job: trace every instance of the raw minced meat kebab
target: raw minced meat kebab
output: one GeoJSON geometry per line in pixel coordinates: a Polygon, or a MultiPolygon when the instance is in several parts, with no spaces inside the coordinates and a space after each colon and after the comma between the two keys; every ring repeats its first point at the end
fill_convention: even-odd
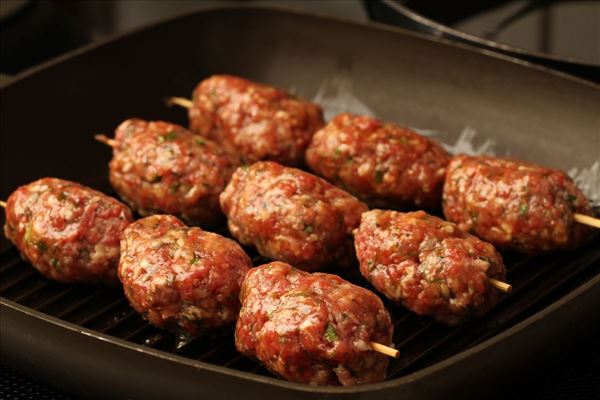
{"type": "MultiPolygon", "coordinates": [[[[388,297],[414,311],[451,325],[484,313],[500,299],[493,283],[504,279],[502,259],[493,246],[461,230],[467,230],[499,246],[533,253],[558,248],[573,248],[584,240],[587,229],[576,224],[592,214],[586,198],[565,173],[515,160],[448,155],[439,144],[408,129],[368,117],[342,113],[324,127],[321,108],[275,88],[220,74],[200,82],[191,101],[173,97],[173,102],[189,107],[190,130],[162,121],[127,120],[117,128],[115,139],[101,138],[115,149],[109,179],[119,195],[141,215],[169,213],[193,225],[214,226],[222,220],[221,207],[227,216],[232,234],[243,243],[255,245],[262,254],[310,271],[352,260],[352,231],[362,274],[388,297]],[[277,164],[302,165],[304,157],[310,169],[375,207],[435,207],[443,196],[444,214],[458,226],[421,212],[369,211],[364,203],[312,174],[277,164]],[[248,164],[260,160],[278,161],[248,164]]],[[[237,316],[239,288],[243,307],[237,324],[236,341],[239,351],[262,360],[269,369],[289,380],[317,384],[360,384],[384,379],[386,359],[371,350],[392,340],[389,316],[376,296],[333,275],[306,273],[279,261],[250,271],[250,259],[235,242],[198,228],[189,228],[174,216],[156,215],[133,223],[129,208],[112,198],[72,182],[47,177],[16,190],[6,204],[5,234],[44,276],[67,282],[114,282],[121,244],[121,259],[118,270],[127,296],[134,308],[157,326],[194,335],[233,322],[237,316]],[[267,287],[275,290],[278,298],[251,299],[267,287]]]]}
{"type": "Polygon", "coordinates": [[[174,98],[170,101],[188,107],[189,128],[196,133],[216,141],[229,151],[238,155],[243,162],[250,163],[261,160],[271,160],[286,165],[297,166],[303,163],[305,150],[315,132],[324,125],[322,110],[320,106],[304,100],[278,88],[249,81],[245,79],[228,75],[214,75],[200,82],[193,92],[193,100],[174,98]]]}
{"type": "Polygon", "coordinates": [[[117,270],[120,241],[124,230],[133,220],[131,212],[126,205],[102,193],[74,182],[53,178],[43,178],[18,188],[8,198],[5,209],[6,217],[4,228],[5,235],[19,250],[23,258],[28,261],[45,277],[62,282],[98,282],[117,283],[117,270]]]}
{"type": "Polygon", "coordinates": [[[259,360],[272,372],[294,382],[322,385],[352,385],[376,382],[385,379],[388,357],[373,350],[372,341],[391,346],[393,331],[390,315],[379,298],[368,290],[350,283],[336,275],[301,271],[284,262],[273,262],[250,270],[242,286],[240,298],[242,307],[236,326],[235,345],[241,353],[259,360]]]}

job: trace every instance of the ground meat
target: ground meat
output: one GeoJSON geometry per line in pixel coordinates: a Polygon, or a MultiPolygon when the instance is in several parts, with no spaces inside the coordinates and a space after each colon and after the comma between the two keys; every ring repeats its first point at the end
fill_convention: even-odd
{"type": "Polygon", "coordinates": [[[358,116],[345,113],[339,115],[314,135],[306,153],[306,162],[313,171],[347,190],[372,206],[395,209],[409,207],[430,208],[439,207],[446,166],[451,158],[441,145],[410,130],[366,116],[358,116]]]}
{"type": "Polygon", "coordinates": [[[110,164],[110,182],[123,199],[142,215],[161,213],[174,214],[189,224],[207,227],[213,226],[223,220],[218,203],[218,196],[225,186],[238,163],[214,142],[193,134],[180,126],[164,122],[148,122],[137,119],[130,119],[122,123],[116,130],[115,138],[117,145],[113,150],[114,156],[110,164]]]}
{"type": "Polygon", "coordinates": [[[305,101],[277,88],[259,84],[238,77],[223,75],[216,75],[202,81],[196,88],[193,94],[193,106],[189,109],[190,129],[214,140],[240,156],[244,162],[250,163],[261,160],[272,160],[287,165],[297,165],[303,162],[304,152],[314,132],[323,126],[322,110],[318,105],[305,101]]]}
{"type": "Polygon", "coordinates": [[[582,243],[590,231],[587,227],[574,221],[573,213],[593,215],[587,199],[565,172],[515,160],[489,157],[456,156],[451,162],[448,167],[443,196],[443,207],[446,218],[456,223],[459,228],[470,232],[500,247],[528,253],[537,253],[551,250],[573,248],[582,243]]]}
{"type": "Polygon", "coordinates": [[[204,231],[199,228],[187,228],[176,216],[156,215],[138,220],[127,229],[121,242],[121,257],[118,272],[126,296],[135,310],[140,313],[155,326],[194,336],[198,336],[209,330],[233,323],[236,319],[240,307],[239,292],[244,276],[251,266],[251,261],[237,243],[214,233],[204,231]]]}
{"type": "Polygon", "coordinates": [[[23,258],[28,261],[47,278],[64,282],[80,282],[93,283],[98,282],[117,283],[116,272],[119,259],[119,243],[124,230],[133,220],[130,210],[122,203],[97,191],[73,182],[54,178],[44,178],[19,188],[8,198],[6,208],[6,223],[4,227],[5,236],[19,249],[23,258]]]}
{"type": "Polygon", "coordinates": [[[311,174],[294,168],[284,167],[274,162],[265,161],[238,168],[220,198],[222,211],[226,214],[231,234],[243,244],[254,245],[261,254],[272,259],[285,261],[305,270],[313,271],[324,267],[333,262],[349,265],[354,259],[351,232],[360,223],[360,214],[367,210],[367,206],[346,192],[311,174]]]}
{"type": "Polygon", "coordinates": [[[236,328],[235,339],[237,349],[247,356],[254,357],[263,362],[270,371],[290,381],[318,385],[356,385],[380,381],[385,379],[388,357],[371,350],[371,341],[391,346],[393,328],[389,314],[378,297],[366,289],[354,285],[334,275],[320,273],[308,274],[282,262],[274,262],[252,269],[248,274],[243,284],[240,296],[242,307],[236,328]]]}
{"type": "Polygon", "coordinates": [[[427,214],[423,211],[404,213],[393,211],[373,210],[363,214],[360,226],[355,232],[355,245],[362,275],[387,297],[416,313],[431,316],[441,323],[455,325],[470,317],[483,315],[498,302],[502,293],[488,282],[490,277],[504,282],[505,272],[501,256],[492,245],[458,229],[454,224],[427,214]]]}

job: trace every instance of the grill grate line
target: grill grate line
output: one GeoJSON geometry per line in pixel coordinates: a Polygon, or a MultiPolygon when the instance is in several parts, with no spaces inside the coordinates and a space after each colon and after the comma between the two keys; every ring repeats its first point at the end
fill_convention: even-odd
{"type": "Polygon", "coordinates": [[[31,307],[39,311],[44,309],[54,304],[60,300],[66,297],[70,294],[72,294],[75,290],[74,286],[69,286],[61,291],[47,298],[41,302],[31,307]]]}
{"type": "Polygon", "coordinates": [[[56,317],[63,319],[70,314],[75,312],[82,307],[96,298],[100,297],[101,292],[95,292],[87,296],[76,302],[70,306],[55,314],[56,317]]]}
{"type": "Polygon", "coordinates": [[[28,301],[31,297],[50,285],[50,281],[45,280],[43,281],[37,282],[33,287],[20,293],[20,294],[13,298],[15,302],[19,303],[23,303],[28,301]]]}
{"type": "Polygon", "coordinates": [[[96,310],[92,313],[82,319],[77,320],[72,322],[84,326],[92,322],[107,312],[125,302],[125,298],[118,298],[114,300],[96,310]]]}
{"type": "Polygon", "coordinates": [[[4,295],[4,293],[22,283],[33,276],[37,273],[32,269],[27,269],[26,272],[18,276],[14,279],[6,281],[3,280],[2,286],[1,284],[0,286],[0,294],[4,295]]]}
{"type": "MultiPolygon", "coordinates": [[[[395,330],[394,341],[403,353],[399,359],[391,360],[388,371],[390,379],[418,370],[471,347],[526,318],[580,285],[591,276],[598,273],[594,268],[600,257],[600,234],[594,234],[586,245],[578,252],[532,257],[506,254],[507,276],[514,289],[487,315],[454,328],[446,327],[426,317],[418,316],[393,303],[379,294],[391,314],[395,330]]],[[[260,363],[237,352],[235,348],[231,329],[225,329],[197,339],[182,342],[175,334],[155,328],[132,310],[122,292],[104,287],[71,286],[46,280],[37,271],[21,260],[19,252],[12,248],[0,254],[0,294],[9,299],[65,320],[147,347],[155,348],[192,359],[271,377],[275,376],[260,363]]],[[[356,284],[373,289],[356,270],[334,270],[327,271],[338,274],[356,284]]],[[[269,261],[251,251],[253,263],[257,265],[269,261]]]]}

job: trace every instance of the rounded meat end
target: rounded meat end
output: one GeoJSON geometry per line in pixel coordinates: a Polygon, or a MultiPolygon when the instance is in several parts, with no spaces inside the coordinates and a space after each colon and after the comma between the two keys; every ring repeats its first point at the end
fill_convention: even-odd
{"type": "Polygon", "coordinates": [[[527,253],[537,253],[560,249],[569,249],[577,247],[585,240],[590,231],[589,227],[576,223],[573,218],[574,213],[593,215],[587,199],[570,178],[564,172],[516,160],[488,157],[457,156],[449,163],[443,195],[443,207],[446,218],[456,223],[462,229],[470,232],[499,247],[527,253]]]}
{"type": "Polygon", "coordinates": [[[43,178],[17,189],[7,200],[6,211],[5,236],[18,248],[23,258],[31,263],[41,274],[50,279],[70,283],[91,283],[102,282],[114,284],[118,282],[116,275],[119,258],[119,244],[124,230],[133,220],[131,213],[127,206],[100,192],[73,182],[54,178],[43,178]]]}
{"type": "Polygon", "coordinates": [[[239,293],[242,282],[251,265],[251,260],[236,242],[214,233],[204,231],[199,228],[190,228],[174,216],[156,215],[138,220],[126,229],[121,245],[121,259],[119,264],[118,275],[123,285],[125,294],[134,309],[145,317],[155,326],[195,336],[202,335],[205,331],[215,329],[233,323],[236,319],[240,307],[239,293]]]}
{"type": "Polygon", "coordinates": [[[408,129],[370,117],[344,113],[337,116],[314,135],[306,153],[306,163],[317,174],[347,190],[372,206],[395,209],[408,207],[439,208],[446,167],[451,157],[441,145],[408,129]]]}
{"type": "Polygon", "coordinates": [[[311,271],[318,270],[334,262],[344,265],[351,264],[354,260],[351,231],[359,225],[361,213],[368,209],[366,205],[344,191],[309,173],[293,168],[285,167],[273,162],[266,161],[238,168],[220,198],[221,207],[228,219],[229,230],[234,237],[243,244],[255,246],[262,255],[272,259],[284,261],[303,269],[311,271]]]}
{"type": "Polygon", "coordinates": [[[161,213],[174,214],[189,224],[207,227],[215,226],[224,220],[218,202],[218,196],[226,185],[238,162],[215,143],[205,138],[196,135],[180,126],[164,122],[148,122],[137,119],[131,119],[122,123],[116,130],[115,139],[118,143],[114,150],[113,158],[110,164],[110,182],[122,199],[143,216],[161,213]]]}
{"type": "Polygon", "coordinates": [[[372,350],[370,342],[376,342],[391,346],[393,328],[389,314],[378,297],[366,289],[354,285],[334,275],[320,273],[310,274],[281,262],[275,262],[252,269],[242,285],[241,299],[242,307],[236,327],[235,340],[237,349],[247,356],[257,358],[272,372],[290,381],[315,385],[354,385],[372,383],[385,379],[388,357],[372,350]]]}
{"type": "Polygon", "coordinates": [[[223,75],[215,75],[199,83],[193,94],[193,106],[189,109],[190,129],[200,134],[208,137],[223,145],[228,150],[238,155],[246,163],[252,163],[261,160],[271,160],[287,165],[295,166],[302,163],[305,150],[314,132],[321,128],[324,124],[321,106],[305,101],[277,88],[252,82],[238,77],[223,75]]]}
{"type": "Polygon", "coordinates": [[[492,245],[458,229],[454,224],[422,212],[403,213],[392,211],[372,210],[363,214],[360,226],[354,233],[356,251],[362,275],[387,297],[418,314],[431,316],[440,322],[449,325],[456,325],[471,317],[483,315],[500,300],[502,293],[489,283],[490,277],[504,282],[505,270],[501,256],[492,245]]]}

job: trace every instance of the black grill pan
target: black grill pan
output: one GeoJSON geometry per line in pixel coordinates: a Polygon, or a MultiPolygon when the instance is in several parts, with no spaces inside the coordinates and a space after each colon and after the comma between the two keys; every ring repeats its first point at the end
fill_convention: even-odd
{"type": "MultiPolygon", "coordinates": [[[[162,100],[169,95],[188,95],[197,82],[213,73],[231,73],[293,90],[304,97],[325,96],[327,107],[366,107],[378,116],[418,128],[440,131],[437,138],[452,144],[467,125],[477,130],[475,145],[486,139],[495,140],[495,151],[565,169],[588,168],[600,158],[600,89],[592,84],[506,58],[399,30],[271,9],[225,8],[191,14],[77,52],[24,74],[1,91],[0,197],[4,199],[18,186],[46,175],[76,180],[112,195],[106,176],[110,152],[92,139],[94,133],[109,133],[125,118],[163,119],[186,124],[185,112],[164,107],[162,100]]],[[[585,341],[599,332],[600,318],[594,307],[600,300],[600,234],[591,235],[586,245],[574,253],[531,257],[505,255],[513,292],[485,317],[456,328],[447,328],[386,302],[394,317],[395,341],[403,355],[390,363],[388,381],[361,387],[344,388],[299,386],[276,378],[257,363],[236,354],[231,330],[224,330],[189,343],[149,325],[133,312],[119,289],[64,285],[45,280],[20,258],[16,249],[3,238],[0,259],[0,338],[2,361],[47,383],[86,398],[263,398],[426,399],[452,395],[498,397],[531,369],[567,350],[568,343],[585,341]]],[[[367,286],[356,271],[342,273],[346,279],[367,286]]],[[[255,256],[255,265],[265,261],[255,256]]]]}

